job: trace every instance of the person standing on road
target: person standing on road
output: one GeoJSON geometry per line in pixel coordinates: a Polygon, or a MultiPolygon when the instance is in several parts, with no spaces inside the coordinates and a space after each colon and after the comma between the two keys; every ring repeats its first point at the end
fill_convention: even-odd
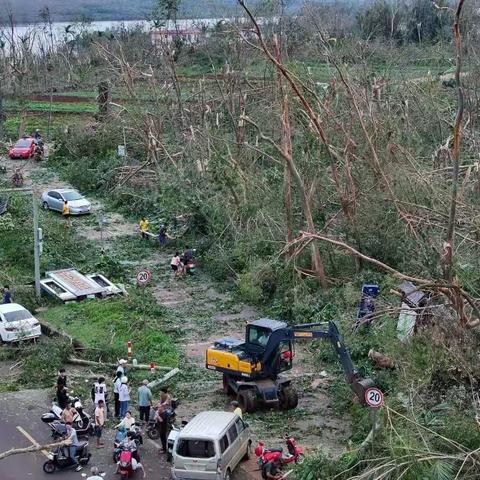
{"type": "Polygon", "coordinates": [[[116,374],[116,378],[115,378],[113,387],[114,397],[114,404],[115,416],[116,418],[120,418],[120,413],[119,392],[119,388],[121,384],[121,379],[123,375],[121,371],[117,370],[116,374]]]}
{"type": "Polygon", "coordinates": [[[12,298],[10,290],[8,285],[5,285],[3,289],[3,299],[2,303],[4,304],[8,304],[12,303],[12,298]]]}
{"type": "Polygon", "coordinates": [[[58,373],[57,382],[57,390],[59,390],[62,388],[67,387],[67,377],[65,368],[61,368],[58,373]]]}
{"type": "Polygon", "coordinates": [[[158,426],[162,448],[162,453],[167,453],[167,442],[169,422],[169,418],[171,414],[171,398],[166,387],[162,387],[161,392],[160,403],[159,403],[155,417],[158,426]]]}
{"type": "Polygon", "coordinates": [[[126,366],[128,362],[128,361],[124,359],[120,359],[119,361],[118,359],[118,364],[116,372],[121,372],[121,376],[125,376],[126,372],[126,366]]]}
{"type": "Polygon", "coordinates": [[[171,264],[172,271],[174,272],[174,276],[175,278],[179,276],[183,273],[183,267],[179,253],[180,252],[176,252],[174,256],[173,256],[170,264],[171,264]]]}
{"type": "Polygon", "coordinates": [[[148,423],[150,416],[150,409],[152,405],[152,393],[148,386],[148,380],[144,379],[142,383],[144,383],[138,389],[138,403],[140,414],[140,421],[145,421],[143,422],[148,423]]]}
{"type": "Polygon", "coordinates": [[[128,410],[129,406],[130,398],[130,392],[129,388],[127,384],[129,379],[124,375],[121,379],[121,384],[119,388],[120,417],[123,418],[128,410]]]}
{"type": "Polygon", "coordinates": [[[104,444],[101,440],[105,419],[104,401],[101,399],[99,399],[96,406],[94,414],[95,418],[95,435],[97,439],[97,443],[96,444],[97,448],[103,448],[104,444]]]}
{"type": "Polygon", "coordinates": [[[168,235],[166,226],[164,225],[162,225],[159,232],[158,239],[159,242],[162,247],[167,245],[169,239],[171,239],[172,238],[168,235]]]}
{"type": "Polygon", "coordinates": [[[65,369],[61,368],[58,375],[57,380],[57,390],[56,395],[58,406],[64,410],[68,402],[67,378],[65,369]]]}
{"type": "Polygon", "coordinates": [[[105,382],[105,378],[103,377],[99,377],[97,381],[94,385],[91,392],[92,396],[92,400],[96,407],[97,406],[98,406],[99,401],[102,400],[105,407],[106,403],[107,391],[107,388],[105,382]]]}
{"type": "Polygon", "coordinates": [[[66,424],[67,438],[71,442],[68,446],[69,458],[73,461],[73,465],[77,465],[76,471],[80,471],[82,468],[78,463],[76,457],[77,450],[79,443],[76,431],[71,424],[66,424]]]}
{"type": "Polygon", "coordinates": [[[148,229],[149,231],[149,222],[145,217],[141,217],[141,219],[139,223],[139,227],[142,238],[148,240],[149,238],[148,229]]]}

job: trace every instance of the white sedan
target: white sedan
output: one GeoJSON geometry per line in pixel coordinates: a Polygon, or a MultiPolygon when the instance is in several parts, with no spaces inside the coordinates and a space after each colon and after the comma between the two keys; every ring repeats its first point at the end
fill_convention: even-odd
{"type": "Polygon", "coordinates": [[[62,213],[65,201],[67,201],[71,215],[89,214],[91,210],[91,204],[86,198],[77,191],[73,189],[55,189],[53,190],[47,191],[42,194],[42,204],[44,209],[49,210],[56,210],[62,213]]]}
{"type": "Polygon", "coordinates": [[[0,304],[0,337],[3,342],[14,342],[22,340],[37,338],[41,335],[41,327],[38,321],[29,311],[19,304],[14,303],[0,304]]]}

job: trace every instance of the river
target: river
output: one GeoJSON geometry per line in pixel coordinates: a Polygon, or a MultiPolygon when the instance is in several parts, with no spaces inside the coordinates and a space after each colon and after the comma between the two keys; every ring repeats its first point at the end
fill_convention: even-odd
{"type": "MultiPolygon", "coordinates": [[[[15,25],[13,33],[13,41],[20,45],[22,39],[27,41],[32,47],[32,51],[39,51],[42,46],[57,44],[65,39],[72,39],[78,34],[85,32],[93,32],[120,29],[125,29],[130,30],[139,28],[146,32],[150,31],[153,27],[153,22],[144,20],[130,20],[128,21],[97,21],[85,23],[59,22],[53,22],[51,25],[51,31],[49,25],[43,23],[24,25],[15,25]],[[66,34],[68,28],[71,34],[66,34]]],[[[203,19],[183,19],[177,20],[176,27],[181,30],[199,29],[203,27],[211,27],[226,19],[218,18],[207,18],[203,19]]],[[[4,25],[0,27],[0,37],[5,42],[7,50],[10,50],[12,42],[12,32],[10,27],[4,25]]],[[[174,29],[176,24],[172,21],[162,25],[162,29],[174,29]]]]}

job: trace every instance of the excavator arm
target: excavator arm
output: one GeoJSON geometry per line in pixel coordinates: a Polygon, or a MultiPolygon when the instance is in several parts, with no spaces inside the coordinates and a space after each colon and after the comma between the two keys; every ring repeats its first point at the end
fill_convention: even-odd
{"type": "Polygon", "coordinates": [[[344,343],[343,338],[340,333],[337,326],[334,322],[330,321],[326,330],[319,330],[313,328],[326,325],[323,323],[315,323],[299,325],[291,327],[292,335],[294,340],[303,339],[325,339],[330,341],[337,355],[339,361],[345,374],[347,381],[361,403],[365,404],[365,393],[367,389],[374,386],[373,380],[369,378],[365,379],[361,377],[359,373],[355,368],[347,348],[344,343]]]}

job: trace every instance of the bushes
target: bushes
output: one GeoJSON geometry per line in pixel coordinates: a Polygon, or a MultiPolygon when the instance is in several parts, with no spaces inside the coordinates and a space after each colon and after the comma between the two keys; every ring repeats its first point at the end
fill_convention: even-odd
{"type": "Polygon", "coordinates": [[[72,352],[72,347],[68,343],[53,339],[43,336],[38,343],[23,347],[21,350],[21,356],[25,359],[19,381],[24,384],[30,387],[48,387],[53,385],[59,368],[63,366],[72,352]]]}

